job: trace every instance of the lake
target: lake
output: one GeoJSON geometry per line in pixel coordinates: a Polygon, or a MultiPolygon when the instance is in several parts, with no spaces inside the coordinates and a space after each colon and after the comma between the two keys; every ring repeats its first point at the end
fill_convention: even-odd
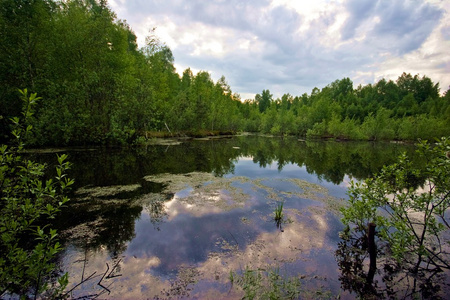
{"type": "Polygon", "coordinates": [[[65,249],[59,258],[59,266],[62,272],[69,272],[71,295],[76,298],[84,297],[147,299],[187,298],[206,299],[241,299],[251,274],[261,282],[270,282],[271,275],[275,274],[280,278],[296,278],[302,298],[357,298],[357,288],[348,288],[349,274],[345,274],[337,260],[337,251],[345,251],[338,233],[343,229],[338,209],[346,204],[346,192],[351,180],[360,181],[379,171],[384,164],[390,164],[404,151],[413,156],[415,146],[384,142],[371,143],[367,142],[303,141],[292,138],[250,136],[186,140],[165,140],[145,147],[133,148],[87,148],[53,149],[44,153],[32,154],[36,159],[54,165],[56,161],[54,152],[63,151],[69,154],[69,160],[74,164],[69,174],[76,182],[70,204],[63,212],[57,223],[65,249]],[[274,212],[281,203],[284,217],[281,222],[274,221],[274,212]]]}

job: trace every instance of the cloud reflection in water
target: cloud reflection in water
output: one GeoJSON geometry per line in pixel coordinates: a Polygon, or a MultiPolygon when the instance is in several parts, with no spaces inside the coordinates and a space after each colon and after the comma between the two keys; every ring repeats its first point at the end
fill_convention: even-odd
{"type": "MultiPolygon", "coordinates": [[[[119,255],[121,277],[114,278],[110,298],[148,298],[188,293],[193,297],[201,298],[211,295],[221,298],[240,298],[240,292],[234,288],[230,293],[230,282],[228,276],[230,271],[238,272],[247,266],[254,268],[278,267],[289,275],[302,275],[308,279],[316,278],[308,283],[314,288],[320,285],[321,280],[327,280],[327,288],[339,289],[338,270],[333,258],[333,253],[336,247],[338,233],[342,226],[337,216],[331,212],[330,201],[338,200],[328,194],[325,189],[305,181],[280,178],[270,178],[251,180],[246,177],[219,178],[205,173],[191,173],[182,175],[159,175],[146,178],[151,181],[167,183],[164,193],[173,196],[162,204],[165,215],[159,222],[156,231],[152,219],[152,207],[147,205],[135,223],[135,237],[127,243],[125,251],[119,255]],[[274,205],[278,201],[285,201],[284,213],[288,221],[283,226],[283,233],[276,227],[272,218],[274,205]]],[[[105,263],[113,264],[107,251],[88,251],[86,274],[105,269],[105,263]]],[[[66,264],[71,274],[80,274],[83,267],[83,263],[70,263],[84,257],[84,252],[70,247],[66,264]]],[[[94,292],[99,286],[82,287],[84,293],[94,292]]],[[[143,196],[142,203],[152,202],[143,196]]]]}

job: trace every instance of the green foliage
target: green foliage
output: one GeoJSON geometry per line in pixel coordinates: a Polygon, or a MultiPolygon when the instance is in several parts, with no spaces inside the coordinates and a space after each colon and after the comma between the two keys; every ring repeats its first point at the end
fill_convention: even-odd
{"type": "Polygon", "coordinates": [[[328,132],[335,137],[342,139],[346,139],[359,140],[363,139],[363,135],[360,131],[360,127],[357,121],[353,119],[349,119],[347,116],[342,122],[337,114],[333,114],[332,118],[328,124],[328,132]]]}
{"type": "MultiPolygon", "coordinates": [[[[54,179],[44,180],[45,166],[27,159],[21,155],[24,145],[24,141],[31,128],[27,123],[33,114],[33,107],[39,98],[34,94],[29,95],[26,89],[20,92],[23,105],[23,118],[13,118],[13,134],[15,138],[15,145],[10,147],[3,144],[0,148],[0,184],[1,188],[0,221],[0,250],[2,254],[0,258],[0,296],[6,292],[25,295],[31,292],[38,296],[48,290],[47,280],[54,267],[53,258],[62,249],[57,240],[56,230],[50,228],[49,223],[69,199],[64,194],[69,187],[73,184],[73,180],[66,177],[66,172],[71,165],[66,161],[67,155],[58,156],[58,164],[56,168],[56,175],[54,179]]],[[[60,280],[60,284],[68,284],[64,277],[60,280]]]]}
{"type": "Polygon", "coordinates": [[[273,99],[272,100],[273,96],[272,93],[271,95],[269,90],[263,90],[261,95],[259,94],[258,93],[255,97],[255,100],[258,105],[258,107],[260,112],[263,113],[269,108],[273,99]]]}
{"type": "Polygon", "coordinates": [[[450,268],[448,258],[442,248],[440,237],[442,232],[450,228],[446,214],[450,204],[450,139],[442,138],[434,146],[422,141],[418,146],[418,154],[424,161],[424,165],[414,165],[408,157],[404,154],[400,156],[397,163],[384,167],[378,175],[361,183],[357,182],[352,182],[349,192],[349,207],[342,210],[344,224],[353,226],[355,231],[364,230],[369,222],[376,223],[380,240],[386,242],[393,256],[399,261],[411,263],[415,272],[425,263],[438,269],[450,268]]]}
{"type": "Polygon", "coordinates": [[[434,138],[440,136],[447,131],[447,126],[445,120],[437,118],[433,116],[429,116],[423,114],[419,115],[413,116],[403,118],[399,120],[399,124],[398,131],[397,135],[399,139],[406,140],[416,140],[420,138],[430,140],[434,138]]]}
{"type": "Polygon", "coordinates": [[[392,112],[389,110],[382,107],[377,111],[375,116],[370,113],[364,120],[362,127],[362,131],[367,140],[390,140],[394,139],[395,135],[395,130],[394,128],[395,124],[395,120],[390,119],[392,112]]]}
{"type": "Polygon", "coordinates": [[[349,77],[334,81],[321,90],[315,88],[311,93],[295,97],[287,94],[276,100],[267,88],[253,98],[241,103],[239,95],[233,93],[224,76],[214,82],[209,73],[203,70],[194,75],[189,68],[180,76],[176,73],[173,54],[168,46],[160,42],[153,28],[146,39],[146,45],[139,50],[135,34],[126,22],[118,19],[105,1],[77,0],[62,1],[46,0],[22,1],[5,0],[0,2],[0,108],[4,118],[0,118],[0,139],[10,139],[7,121],[21,114],[15,94],[18,87],[28,86],[46,99],[36,111],[36,119],[29,119],[34,129],[27,142],[38,145],[135,144],[147,131],[184,132],[206,130],[262,132],[277,135],[298,135],[319,138],[326,138],[378,140],[428,138],[450,135],[450,108],[448,96],[439,97],[439,84],[434,83],[427,77],[403,73],[396,82],[383,79],[376,83],[355,88],[349,77]],[[405,120],[410,118],[420,126],[411,128],[405,120]]]}
{"type": "Polygon", "coordinates": [[[301,293],[301,286],[300,279],[296,277],[287,278],[280,275],[279,269],[272,269],[268,271],[258,269],[257,271],[246,267],[242,274],[235,274],[230,271],[230,279],[233,285],[235,283],[244,291],[244,295],[242,299],[298,299],[301,293]]]}
{"type": "MultiPolygon", "coordinates": [[[[349,78],[337,80],[320,90],[315,87],[310,96],[305,94],[300,97],[293,97],[287,94],[280,99],[273,100],[270,108],[265,108],[262,114],[260,132],[279,135],[294,134],[301,135],[311,138],[331,138],[355,140],[415,140],[419,138],[430,138],[445,136],[450,133],[447,118],[444,117],[448,104],[438,93],[438,86],[425,76],[421,78],[404,73],[397,82],[381,80],[375,85],[360,86],[354,90],[353,84],[349,78]],[[276,113],[272,111],[276,105],[276,113]],[[415,125],[408,124],[411,120],[415,125]]],[[[255,98],[255,103],[261,104],[262,95],[257,94],[255,98]]]]}
{"type": "Polygon", "coordinates": [[[313,127],[312,128],[307,130],[306,137],[311,138],[316,138],[328,136],[327,126],[327,122],[325,120],[319,123],[315,123],[313,127]]]}
{"type": "Polygon", "coordinates": [[[274,220],[278,222],[281,222],[284,216],[283,211],[283,207],[284,203],[283,202],[279,202],[281,203],[278,203],[276,209],[275,207],[274,216],[274,220]]]}

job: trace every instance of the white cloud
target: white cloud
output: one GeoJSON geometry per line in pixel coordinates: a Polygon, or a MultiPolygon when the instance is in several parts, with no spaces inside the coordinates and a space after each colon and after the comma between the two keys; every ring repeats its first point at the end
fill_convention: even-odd
{"type": "Polygon", "coordinates": [[[114,0],[109,3],[120,19],[126,19],[139,37],[139,44],[143,45],[144,38],[150,28],[157,27],[156,33],[173,51],[177,69],[180,73],[186,68],[210,71],[215,81],[224,74],[233,91],[248,96],[268,89],[278,98],[284,93],[296,95],[311,91],[313,87],[321,88],[337,79],[349,77],[357,84],[371,83],[382,77],[395,79],[404,72],[429,76],[432,80],[441,82],[441,88],[450,85],[450,59],[448,53],[450,37],[449,1],[422,1],[394,0],[389,2],[369,0],[322,1],[264,0],[241,1],[235,0],[229,1],[135,0],[114,0]]]}

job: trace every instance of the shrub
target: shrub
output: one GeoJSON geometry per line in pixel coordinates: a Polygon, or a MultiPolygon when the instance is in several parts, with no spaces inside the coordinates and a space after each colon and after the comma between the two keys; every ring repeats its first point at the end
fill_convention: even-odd
{"type": "Polygon", "coordinates": [[[400,156],[397,163],[384,167],[380,173],[362,183],[352,183],[349,189],[350,206],[342,210],[343,216],[343,223],[348,226],[346,230],[365,230],[367,223],[376,223],[380,239],[387,244],[393,257],[404,265],[410,265],[412,272],[417,273],[420,267],[434,268],[435,270],[450,269],[450,262],[446,252],[442,250],[441,237],[443,232],[450,229],[447,213],[450,206],[450,139],[442,138],[434,146],[422,141],[419,145],[418,154],[424,161],[423,165],[413,165],[409,158],[404,154],[400,156]]]}
{"type": "Polygon", "coordinates": [[[33,107],[39,98],[34,94],[28,95],[27,89],[20,91],[23,104],[23,118],[12,118],[14,142],[14,146],[1,145],[0,150],[0,185],[1,189],[0,216],[0,296],[6,293],[24,296],[32,293],[36,296],[46,292],[54,295],[64,288],[67,283],[67,274],[59,279],[60,288],[52,289],[48,287],[48,277],[54,269],[53,258],[62,249],[57,240],[57,231],[50,228],[50,220],[55,217],[59,210],[69,200],[64,194],[69,187],[74,181],[66,177],[66,172],[70,165],[66,161],[67,155],[58,156],[58,164],[56,168],[56,178],[44,180],[45,165],[40,164],[27,159],[21,155],[23,151],[25,138],[32,128],[26,121],[33,115],[33,107]]]}

